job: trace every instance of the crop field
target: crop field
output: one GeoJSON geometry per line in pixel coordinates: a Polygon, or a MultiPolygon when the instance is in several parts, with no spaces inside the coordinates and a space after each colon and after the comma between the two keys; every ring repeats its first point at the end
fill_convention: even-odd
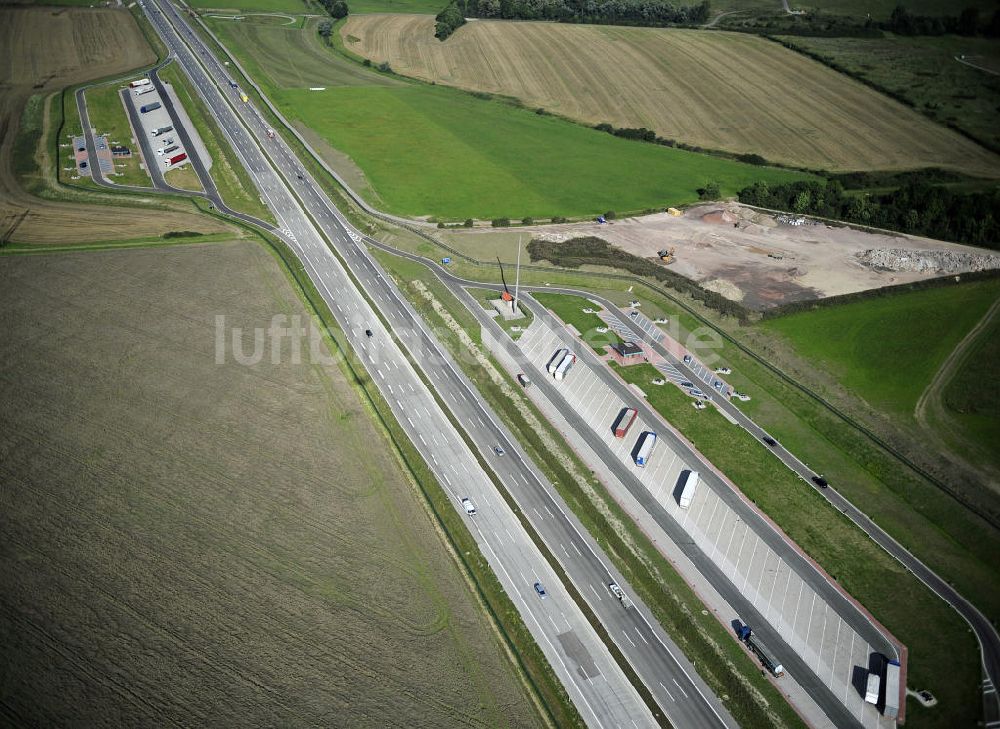
{"type": "Polygon", "coordinates": [[[826,367],[847,388],[875,407],[903,417],[911,417],[918,399],[950,352],[1000,295],[1000,280],[992,280],[923,291],[910,292],[799,313],[761,322],[760,327],[783,338],[791,344],[797,353],[817,366],[826,367]]]}
{"type": "Polygon", "coordinates": [[[252,355],[257,328],[311,323],[286,274],[264,247],[244,242],[213,245],[0,258],[0,302],[9,325],[0,346],[6,366],[0,380],[0,480],[4,485],[0,606],[4,715],[26,725],[100,724],[286,726],[537,726],[538,719],[499,642],[442,542],[415,486],[407,480],[336,361],[313,359],[307,336],[297,363],[289,337],[274,351],[269,337],[257,364],[238,364],[232,337],[242,337],[244,357],[252,355]]]}
{"type": "Polygon", "coordinates": [[[829,60],[840,67],[906,99],[921,111],[930,114],[939,121],[953,124],[995,149],[1000,147],[1000,134],[997,123],[997,110],[1000,106],[1000,78],[996,74],[1000,61],[1000,44],[993,40],[951,36],[911,38],[896,36],[879,39],[845,38],[810,38],[785,36],[782,40],[829,60]],[[968,64],[992,68],[994,73],[976,68],[968,64]]]}
{"type": "Polygon", "coordinates": [[[646,127],[665,137],[705,148],[763,155],[768,160],[810,169],[845,170],[899,170],[938,165],[985,177],[1000,177],[1000,157],[858,82],[772,42],[750,34],[680,30],[493,21],[476,21],[460,28],[444,44],[433,37],[433,19],[422,16],[352,16],[341,30],[347,48],[376,62],[388,62],[397,73],[460,88],[519,98],[524,104],[589,124],[607,122],[616,127],[646,127]]]}
{"type": "Polygon", "coordinates": [[[237,26],[218,20],[211,25],[242,60],[264,72],[265,88],[286,116],[307,127],[353,161],[384,207],[399,214],[454,219],[567,215],[591,215],[609,210],[632,211],[694,201],[697,188],[714,179],[728,195],[754,179],[783,180],[800,178],[800,173],[772,168],[762,168],[667,148],[628,141],[498,101],[481,99],[452,89],[417,84],[386,77],[340,58],[331,50],[319,48],[332,61],[325,91],[310,92],[307,79],[324,78],[309,38],[314,32],[311,27],[298,31],[272,26],[237,26]],[[270,47],[278,49],[275,55],[261,53],[251,40],[274,34],[270,47]],[[300,79],[290,78],[288,67],[312,69],[300,79]],[[352,66],[350,75],[337,83],[343,64],[352,66]]]}
{"type": "MultiPolygon", "coordinates": [[[[70,149],[55,147],[70,140],[56,137],[60,116],[51,109],[60,99],[55,89],[91,78],[109,75],[152,62],[156,59],[132,17],[127,11],[28,7],[0,7],[0,127],[4,132],[0,137],[0,234],[16,242],[46,244],[119,240],[152,237],[171,231],[191,230],[204,233],[235,232],[231,226],[214,219],[193,215],[189,204],[178,210],[136,210],[113,204],[79,204],[53,201],[30,194],[54,187],[56,168],[69,166],[70,149]]],[[[78,124],[65,127],[62,134],[79,132],[78,124]]],[[[106,203],[114,198],[107,194],[100,199],[106,203]]]]}

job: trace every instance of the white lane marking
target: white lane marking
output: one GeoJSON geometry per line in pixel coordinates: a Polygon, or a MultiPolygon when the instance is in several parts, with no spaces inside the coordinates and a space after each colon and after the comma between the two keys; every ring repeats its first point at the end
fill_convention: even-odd
{"type": "Polygon", "coordinates": [[[672,679],[672,680],[675,685],[681,692],[685,699],[689,698],[687,693],[686,692],[677,681],[676,679],[672,679]]]}
{"type": "Polygon", "coordinates": [[[650,645],[648,641],[642,634],[639,630],[637,626],[636,625],[635,630],[636,632],[642,641],[648,645],[650,645]]]}
{"type": "Polygon", "coordinates": [[[623,634],[630,644],[635,648],[637,648],[637,644],[635,644],[633,640],[629,637],[628,633],[623,630],[623,634]]]}
{"type": "Polygon", "coordinates": [[[662,682],[658,682],[661,687],[670,699],[670,700],[674,702],[676,701],[673,696],[670,692],[662,682]]]}
{"type": "Polygon", "coordinates": [[[594,588],[592,584],[588,583],[591,589],[594,593],[598,600],[603,600],[599,592],[594,588]]]}

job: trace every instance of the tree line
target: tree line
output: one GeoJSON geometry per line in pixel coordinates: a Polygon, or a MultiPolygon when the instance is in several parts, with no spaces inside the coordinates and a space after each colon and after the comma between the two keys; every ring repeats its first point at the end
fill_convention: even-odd
{"type": "Polygon", "coordinates": [[[708,0],[692,5],[677,4],[666,0],[455,0],[437,15],[436,36],[443,41],[469,17],[489,19],[544,20],[560,22],[641,26],[701,25],[709,19],[710,5],[708,0]]]}
{"type": "Polygon", "coordinates": [[[850,193],[838,178],[823,182],[813,180],[773,185],[760,180],[738,192],[740,202],[761,207],[819,216],[944,240],[996,249],[1000,247],[1000,190],[985,192],[957,192],[914,176],[897,189],[879,194],[850,193]]]}

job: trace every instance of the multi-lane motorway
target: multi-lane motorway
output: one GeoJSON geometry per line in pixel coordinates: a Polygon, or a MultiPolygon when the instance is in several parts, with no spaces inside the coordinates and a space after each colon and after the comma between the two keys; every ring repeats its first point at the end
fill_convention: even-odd
{"type": "Polygon", "coordinates": [[[598,726],[655,726],[654,712],[678,726],[736,726],[733,721],[639,601],[627,609],[606,590],[613,580],[630,590],[598,546],[569,513],[554,490],[518,446],[368,252],[361,241],[281,139],[267,139],[265,123],[251,105],[241,102],[224,66],[212,56],[171,5],[161,0],[144,4],[151,21],[223,129],[278,220],[281,231],[334,314],[370,376],[406,432],[456,503],[466,495],[476,503],[478,513],[469,519],[471,531],[589,725],[598,726]],[[586,615],[595,619],[653,698],[645,703],[586,615]],[[560,579],[565,577],[582,603],[576,603],[560,579]],[[527,530],[538,535],[554,567],[527,530]],[[543,598],[534,590],[536,581],[544,585],[547,595],[543,598]],[[512,501],[513,509],[498,489],[498,484],[512,501]]]}

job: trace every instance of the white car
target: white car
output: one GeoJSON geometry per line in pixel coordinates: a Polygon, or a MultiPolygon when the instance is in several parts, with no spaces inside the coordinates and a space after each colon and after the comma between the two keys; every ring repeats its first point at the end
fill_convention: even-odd
{"type": "Polygon", "coordinates": [[[603,326],[599,327],[596,327],[595,330],[598,333],[606,333],[610,330],[608,329],[610,328],[603,326]]]}
{"type": "Polygon", "coordinates": [[[666,384],[666,380],[662,378],[656,378],[651,381],[651,384],[661,386],[666,384]]]}
{"type": "Polygon", "coordinates": [[[594,309],[590,308],[584,308],[583,307],[582,312],[586,314],[595,314],[597,313],[594,309]]]}
{"type": "Polygon", "coordinates": [[[638,308],[642,305],[641,304],[638,300],[632,300],[629,305],[633,308],[638,308]]]}
{"type": "Polygon", "coordinates": [[[664,317],[659,317],[655,319],[654,318],[654,323],[657,324],[666,324],[669,322],[668,318],[664,317]]]}
{"type": "Polygon", "coordinates": [[[473,515],[477,512],[475,507],[469,498],[463,498],[461,502],[463,507],[468,515],[473,515]]]}

